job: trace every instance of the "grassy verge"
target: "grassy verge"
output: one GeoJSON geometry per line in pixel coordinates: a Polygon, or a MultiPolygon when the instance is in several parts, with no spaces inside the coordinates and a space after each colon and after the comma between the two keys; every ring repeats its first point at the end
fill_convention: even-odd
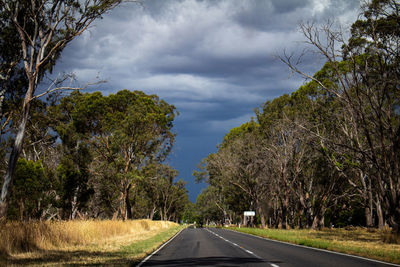
{"type": "Polygon", "coordinates": [[[0,244],[0,266],[27,265],[62,265],[128,265],[136,263],[143,257],[155,249],[184,227],[170,222],[166,222],[143,220],[133,221],[83,221],[46,223],[42,222],[32,223],[9,223],[1,226],[0,233],[1,237],[0,244]]]}
{"type": "Polygon", "coordinates": [[[122,247],[121,251],[126,259],[130,259],[130,262],[137,263],[147,255],[151,253],[159,247],[177,233],[181,230],[187,226],[178,226],[159,233],[151,238],[134,243],[127,246],[122,247]]]}
{"type": "Polygon", "coordinates": [[[342,229],[326,229],[318,231],[310,230],[299,230],[295,229],[291,230],[270,229],[242,228],[232,227],[228,229],[281,241],[312,247],[350,254],[388,262],[400,264],[400,244],[389,244],[381,242],[383,232],[378,230],[369,230],[361,228],[355,228],[350,230],[342,229]]]}

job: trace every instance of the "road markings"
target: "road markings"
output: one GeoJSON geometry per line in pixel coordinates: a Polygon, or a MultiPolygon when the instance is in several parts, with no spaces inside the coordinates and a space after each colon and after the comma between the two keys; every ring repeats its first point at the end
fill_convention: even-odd
{"type": "Polygon", "coordinates": [[[140,267],[141,266],[155,254],[159,251],[170,242],[177,236],[185,229],[187,229],[185,228],[183,229],[182,229],[176,234],[165,243],[163,244],[156,250],[140,262],[136,267],[140,267]]]}
{"type": "Polygon", "coordinates": [[[237,247],[241,249],[250,254],[259,259],[260,259],[262,258],[258,256],[252,252],[233,242],[229,240],[227,240],[227,239],[212,231],[208,229],[205,229],[209,232],[223,240],[231,244],[232,245],[237,247]]]}
{"type": "MultiPolygon", "coordinates": [[[[304,248],[323,252],[333,254],[355,258],[377,263],[384,264],[391,266],[393,266],[400,267],[400,265],[382,261],[367,258],[359,256],[332,251],[318,248],[310,247],[302,245],[295,244],[283,241],[276,240],[251,234],[241,232],[228,229],[223,229],[229,231],[230,231],[241,234],[246,235],[252,236],[257,238],[278,243],[304,248]]],[[[277,265],[273,266],[276,267],[280,267],[277,265]]]]}
{"type": "MultiPolygon", "coordinates": [[[[264,260],[253,252],[244,248],[241,246],[227,239],[212,231],[208,229],[205,229],[209,232],[223,240],[237,247],[250,254],[258,259],[263,260],[264,260]]],[[[278,265],[270,263],[271,266],[274,267],[279,267],[278,265]]]]}

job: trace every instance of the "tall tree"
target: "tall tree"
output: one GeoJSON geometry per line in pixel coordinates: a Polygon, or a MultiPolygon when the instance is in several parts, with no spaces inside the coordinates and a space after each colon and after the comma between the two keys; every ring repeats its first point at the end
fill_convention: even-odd
{"type": "Polygon", "coordinates": [[[12,199],[14,203],[13,207],[19,211],[14,215],[19,214],[12,219],[21,219],[19,220],[32,219],[40,219],[44,209],[46,209],[49,201],[48,197],[46,193],[50,185],[40,161],[34,162],[23,159],[19,159],[16,172],[15,181],[15,185],[16,191],[12,199]]]}
{"type": "Polygon", "coordinates": [[[24,0],[20,1],[0,0],[0,8],[5,11],[8,17],[18,33],[18,44],[21,48],[22,62],[28,85],[25,91],[25,96],[21,108],[21,117],[12,150],[9,157],[8,166],[4,179],[0,200],[0,220],[6,217],[11,190],[12,181],[17,161],[22,150],[26,127],[30,113],[30,104],[32,100],[44,94],[61,88],[52,88],[43,93],[35,95],[38,86],[45,72],[51,68],[65,46],[76,37],[83,33],[92,22],[103,14],[120,4],[123,0],[109,0],[105,1],[99,0],[71,1],[58,0],[56,1],[40,0],[30,1],[24,0]]]}
{"type": "Polygon", "coordinates": [[[265,150],[259,149],[260,145],[259,133],[258,129],[259,125],[253,121],[251,121],[231,130],[225,137],[223,142],[219,148],[217,153],[213,154],[207,158],[207,170],[210,176],[210,183],[219,183],[223,186],[233,186],[247,196],[250,202],[248,208],[256,210],[260,217],[262,226],[266,226],[265,216],[263,206],[266,196],[266,191],[269,182],[266,158],[265,150]]]}
{"type": "Polygon", "coordinates": [[[2,120],[5,112],[4,107],[4,103],[7,93],[12,93],[11,84],[15,77],[13,76],[21,76],[20,67],[17,65],[21,59],[22,56],[20,44],[18,38],[18,33],[7,12],[4,6],[0,5],[0,117],[2,120]]]}
{"type": "Polygon", "coordinates": [[[132,218],[132,212],[129,194],[135,185],[136,179],[143,175],[142,169],[152,163],[161,163],[168,155],[174,142],[175,135],[172,131],[173,121],[176,114],[175,107],[160,99],[155,95],[147,95],[139,91],[131,92],[127,90],[123,90],[105,97],[98,92],[83,95],[79,92],[74,92],[68,97],[63,98],[55,110],[56,115],[52,116],[57,119],[55,129],[63,140],[63,144],[72,160],[79,159],[79,154],[88,158],[93,154],[93,160],[90,165],[90,172],[100,179],[110,179],[114,189],[119,188],[119,208],[115,211],[115,215],[125,219],[132,218]],[[90,153],[77,153],[87,146],[90,153]]]}
{"type": "Polygon", "coordinates": [[[175,107],[158,98],[156,95],[147,95],[139,91],[132,92],[124,90],[114,95],[110,95],[107,99],[107,105],[108,113],[104,121],[102,134],[98,136],[96,144],[99,153],[113,162],[113,166],[117,171],[120,182],[120,216],[125,219],[132,218],[131,209],[129,199],[129,191],[135,186],[134,182],[134,178],[138,176],[141,169],[147,165],[154,162],[162,162],[168,155],[171,150],[176,135],[171,131],[173,126],[172,123],[176,114],[175,107]]]}
{"type": "Polygon", "coordinates": [[[334,31],[329,26],[319,30],[311,25],[303,25],[302,29],[307,41],[321,53],[326,59],[330,74],[323,80],[306,74],[293,65],[290,56],[284,60],[293,70],[315,81],[321,88],[336,98],[339,104],[345,112],[335,114],[338,121],[344,121],[353,128],[338,127],[345,138],[338,140],[330,140],[336,151],[345,159],[345,154],[352,154],[355,159],[351,162],[359,162],[358,166],[361,171],[361,177],[372,183],[378,196],[378,202],[383,205],[389,224],[395,233],[400,234],[400,116],[398,111],[400,94],[398,86],[399,82],[400,18],[400,4],[394,0],[371,0],[364,5],[362,16],[352,26],[350,39],[346,43],[340,33],[334,31]],[[323,44],[321,35],[324,34],[328,42],[323,44]],[[338,52],[338,47],[341,43],[343,49],[338,52]]]}

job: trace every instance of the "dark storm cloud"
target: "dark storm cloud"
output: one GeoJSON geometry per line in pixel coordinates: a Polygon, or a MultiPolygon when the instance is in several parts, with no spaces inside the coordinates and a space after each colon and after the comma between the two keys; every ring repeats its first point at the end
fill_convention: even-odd
{"type": "Polygon", "coordinates": [[[252,28],[259,31],[267,31],[271,32],[278,31],[290,31],[300,22],[309,20],[322,22],[329,18],[330,19],[337,18],[342,15],[346,16],[350,11],[354,11],[359,5],[359,0],[335,0],[331,1],[317,0],[277,0],[265,1],[251,0],[249,1],[243,1],[247,4],[241,10],[237,10],[234,16],[235,20],[244,27],[252,28]]]}
{"type": "Polygon", "coordinates": [[[274,31],[289,30],[293,28],[293,24],[297,23],[304,12],[303,9],[310,8],[310,1],[304,0],[280,1],[282,0],[266,1],[262,1],[253,0],[247,1],[247,5],[235,13],[234,18],[237,22],[245,27],[247,27],[262,31],[274,31]]]}
{"type": "MultiPolygon", "coordinates": [[[[289,52],[299,50],[303,47],[302,38],[297,26],[299,21],[314,21],[319,24],[330,17],[347,26],[355,19],[358,12],[359,1],[333,0],[227,0],[223,1],[209,0],[198,1],[192,0],[145,0],[143,6],[134,4],[124,4],[107,15],[79,38],[67,46],[56,69],[60,72],[75,72],[80,81],[85,82],[91,81],[100,74],[102,79],[107,79],[108,83],[95,88],[102,90],[103,94],[113,93],[121,89],[141,90],[158,95],[176,106],[181,115],[176,119],[177,144],[172,161],[177,165],[182,177],[188,178],[200,159],[215,150],[215,146],[220,142],[227,131],[249,120],[254,114],[253,110],[266,101],[297,89],[304,81],[298,77],[291,77],[287,67],[274,57],[286,48],[289,52]]],[[[305,59],[303,68],[311,73],[319,69],[323,62],[317,58],[309,56],[305,59]]]]}

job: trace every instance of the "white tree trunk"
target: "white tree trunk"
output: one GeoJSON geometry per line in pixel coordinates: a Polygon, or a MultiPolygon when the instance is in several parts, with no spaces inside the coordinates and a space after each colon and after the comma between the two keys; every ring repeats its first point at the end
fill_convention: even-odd
{"type": "Polygon", "coordinates": [[[0,220],[6,219],[9,201],[11,193],[12,187],[12,182],[16,167],[18,159],[23,147],[23,140],[25,135],[26,125],[28,120],[29,112],[29,102],[23,110],[23,115],[22,120],[20,123],[14,143],[13,148],[9,156],[9,160],[8,165],[4,179],[4,181],[1,193],[0,202],[0,220]]]}

